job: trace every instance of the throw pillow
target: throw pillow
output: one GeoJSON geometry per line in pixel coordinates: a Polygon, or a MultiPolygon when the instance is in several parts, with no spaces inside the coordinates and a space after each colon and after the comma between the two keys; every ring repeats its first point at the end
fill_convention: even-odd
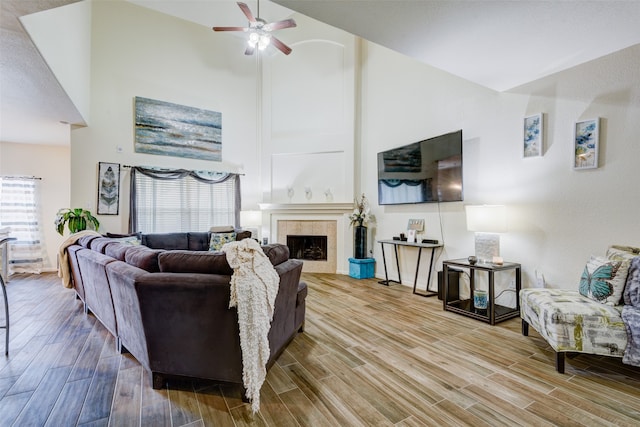
{"type": "Polygon", "coordinates": [[[623,261],[610,260],[602,257],[592,256],[585,266],[580,281],[579,290],[580,294],[599,302],[609,305],[618,305],[625,285],[628,267],[622,268],[623,261]]]}
{"type": "Polygon", "coordinates": [[[113,241],[117,241],[128,245],[140,245],[141,241],[136,235],[132,236],[117,238],[112,239],[113,241]]]}
{"type": "MultiPolygon", "coordinates": [[[[634,258],[639,256],[640,249],[634,247],[613,245],[607,249],[606,255],[606,259],[623,262],[620,268],[621,272],[621,278],[623,274],[625,278],[625,283],[620,290],[620,296],[613,305],[624,304],[623,297],[624,291],[626,287],[626,281],[629,277],[631,264],[634,258]]],[[[611,299],[614,300],[619,296],[615,292],[611,299]]]]}
{"type": "Polygon", "coordinates": [[[226,233],[211,233],[211,236],[209,248],[210,251],[220,251],[223,245],[227,243],[232,242],[236,240],[236,232],[228,232],[226,233]]]}

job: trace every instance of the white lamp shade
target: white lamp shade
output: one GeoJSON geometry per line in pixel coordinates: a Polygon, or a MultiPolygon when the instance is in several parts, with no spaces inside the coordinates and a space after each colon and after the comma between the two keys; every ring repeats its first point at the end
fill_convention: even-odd
{"type": "Polygon", "coordinates": [[[499,233],[507,231],[506,208],[504,205],[469,205],[465,207],[466,211],[467,229],[470,231],[492,233],[499,233]]]}
{"type": "Polygon", "coordinates": [[[245,211],[240,211],[240,222],[242,227],[257,227],[262,225],[262,212],[258,210],[249,210],[245,211]]]}

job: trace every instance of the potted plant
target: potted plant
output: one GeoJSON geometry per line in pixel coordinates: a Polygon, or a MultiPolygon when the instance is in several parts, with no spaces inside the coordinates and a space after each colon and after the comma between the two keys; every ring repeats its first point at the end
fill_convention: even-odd
{"type": "Polygon", "coordinates": [[[88,225],[93,229],[97,230],[100,224],[98,220],[92,215],[90,211],[80,208],[64,208],[57,211],[55,223],[56,229],[59,234],[63,235],[65,224],[67,224],[68,228],[71,233],[75,233],[79,231],[86,230],[88,225]]]}

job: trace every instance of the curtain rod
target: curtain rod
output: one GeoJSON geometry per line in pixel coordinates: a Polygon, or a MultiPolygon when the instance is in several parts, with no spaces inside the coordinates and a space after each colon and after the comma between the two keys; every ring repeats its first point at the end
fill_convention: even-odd
{"type": "Polygon", "coordinates": [[[38,180],[42,180],[42,178],[41,177],[31,176],[18,176],[2,175],[4,176],[0,176],[0,178],[5,179],[27,179],[38,180]]]}
{"type": "MultiPolygon", "coordinates": [[[[156,167],[144,166],[136,166],[126,165],[122,165],[123,168],[142,167],[151,169],[156,167]]],[[[226,171],[222,172],[218,171],[213,171],[211,172],[222,173],[232,173],[242,176],[246,175],[244,173],[230,172],[226,171]]],[[[171,169],[165,168],[166,170],[170,170],[171,169]]]]}

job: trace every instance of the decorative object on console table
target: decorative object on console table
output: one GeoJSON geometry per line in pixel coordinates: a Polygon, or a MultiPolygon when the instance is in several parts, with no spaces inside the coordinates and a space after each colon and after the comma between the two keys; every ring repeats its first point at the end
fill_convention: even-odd
{"type": "Polygon", "coordinates": [[[478,259],[478,263],[491,263],[494,257],[499,257],[500,253],[500,237],[498,233],[507,232],[506,219],[506,208],[502,205],[468,205],[466,207],[467,230],[475,232],[475,255],[478,259]]]}
{"type": "Polygon", "coordinates": [[[349,258],[349,276],[353,278],[360,279],[374,278],[375,268],[375,258],[362,258],[364,259],[349,258]]]}
{"type": "Polygon", "coordinates": [[[373,219],[370,213],[370,208],[369,203],[365,195],[363,193],[362,196],[354,201],[354,209],[353,214],[349,215],[350,223],[354,228],[354,258],[359,259],[367,258],[367,229],[366,225],[373,219]]]}

